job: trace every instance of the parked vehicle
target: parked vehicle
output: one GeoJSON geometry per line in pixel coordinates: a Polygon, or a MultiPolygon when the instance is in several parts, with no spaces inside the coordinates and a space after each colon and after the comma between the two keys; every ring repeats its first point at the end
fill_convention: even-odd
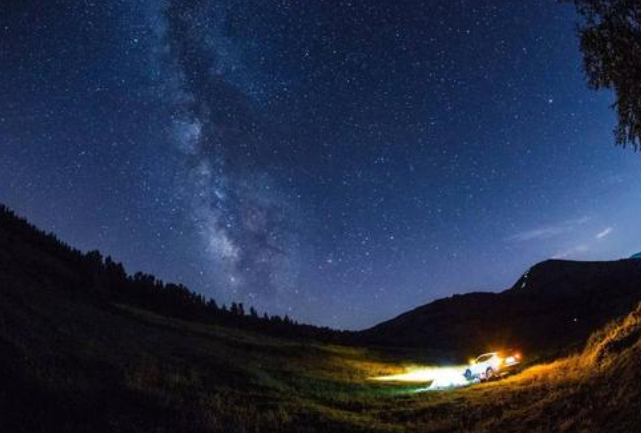
{"type": "Polygon", "coordinates": [[[521,353],[511,350],[503,350],[505,351],[487,353],[479,356],[475,359],[471,361],[469,366],[465,371],[464,376],[469,381],[487,381],[499,378],[515,370],[521,361],[521,353]]]}

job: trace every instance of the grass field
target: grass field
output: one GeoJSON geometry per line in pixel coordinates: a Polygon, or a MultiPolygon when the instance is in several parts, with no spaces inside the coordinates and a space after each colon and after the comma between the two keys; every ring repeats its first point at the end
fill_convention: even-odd
{"type": "Polygon", "coordinates": [[[639,310],[626,319],[595,336],[583,355],[535,367],[506,380],[449,391],[423,391],[426,384],[375,382],[370,377],[402,373],[408,365],[430,360],[431,354],[414,354],[283,340],[224,327],[181,321],[121,305],[101,305],[26,286],[19,291],[0,291],[0,408],[2,412],[0,430],[13,432],[60,431],[176,432],[181,431],[246,432],[370,432],[529,431],[605,431],[637,432],[641,426],[641,406],[639,402],[639,310]]]}

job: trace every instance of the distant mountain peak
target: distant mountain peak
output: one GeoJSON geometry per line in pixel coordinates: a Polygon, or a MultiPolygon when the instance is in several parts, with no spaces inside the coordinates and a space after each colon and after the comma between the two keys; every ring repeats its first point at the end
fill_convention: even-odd
{"type": "Polygon", "coordinates": [[[593,262],[558,260],[547,260],[531,266],[510,289],[500,293],[472,293],[434,301],[357,334],[361,339],[371,345],[427,348],[458,356],[485,351],[497,347],[519,347],[523,350],[538,353],[568,353],[583,346],[594,331],[635,308],[641,300],[641,268],[636,260],[624,260],[593,262]]]}

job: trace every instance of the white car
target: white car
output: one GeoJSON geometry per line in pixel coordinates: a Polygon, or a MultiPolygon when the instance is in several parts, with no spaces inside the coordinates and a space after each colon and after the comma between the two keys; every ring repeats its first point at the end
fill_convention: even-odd
{"type": "Polygon", "coordinates": [[[503,376],[516,368],[519,364],[521,360],[521,353],[511,351],[492,352],[481,355],[471,362],[464,374],[465,378],[469,381],[477,380],[482,381],[488,381],[503,376]]]}

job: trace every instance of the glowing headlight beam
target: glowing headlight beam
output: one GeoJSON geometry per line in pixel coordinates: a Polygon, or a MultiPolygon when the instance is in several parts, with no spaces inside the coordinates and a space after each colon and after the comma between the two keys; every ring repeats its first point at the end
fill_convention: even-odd
{"type": "Polygon", "coordinates": [[[465,366],[450,366],[446,367],[439,367],[409,368],[405,372],[400,374],[374,377],[369,379],[374,381],[385,382],[417,383],[430,384],[428,389],[434,390],[455,387],[467,386],[469,383],[464,376],[465,366]]]}

